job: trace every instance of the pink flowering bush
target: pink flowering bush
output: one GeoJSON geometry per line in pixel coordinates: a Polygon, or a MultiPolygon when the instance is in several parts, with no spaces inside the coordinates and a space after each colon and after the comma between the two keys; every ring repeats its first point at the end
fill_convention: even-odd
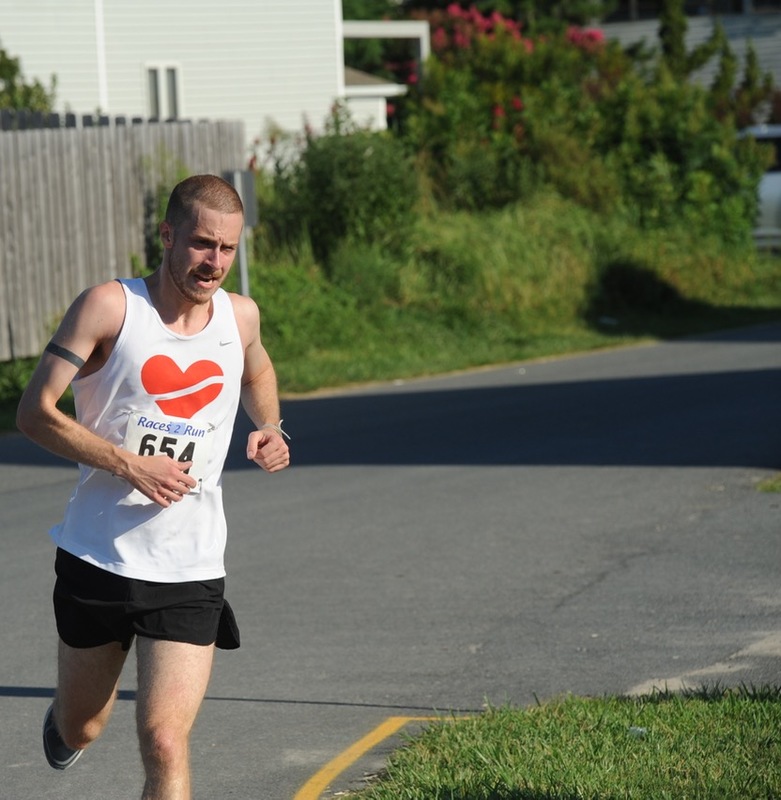
{"type": "Polygon", "coordinates": [[[599,29],[587,28],[579,28],[575,26],[570,26],[567,30],[566,35],[566,39],[574,45],[588,52],[593,52],[605,46],[605,37],[603,32],[599,29]]]}
{"type": "Polygon", "coordinates": [[[486,16],[473,6],[467,10],[456,3],[452,3],[443,11],[432,12],[428,17],[432,30],[432,46],[436,55],[443,56],[449,51],[456,54],[460,51],[466,51],[470,49],[477,38],[483,36],[489,39],[506,36],[516,41],[522,41],[521,28],[519,23],[496,12],[486,16]]]}
{"type": "Polygon", "coordinates": [[[571,28],[566,36],[526,37],[521,24],[498,13],[484,14],[474,7],[466,8],[454,3],[444,10],[425,15],[431,25],[434,56],[426,66],[425,79],[406,106],[405,137],[417,153],[422,153],[434,178],[434,189],[442,201],[472,208],[503,205],[528,195],[543,176],[545,164],[529,162],[535,151],[536,132],[563,124],[569,131],[575,122],[586,124],[591,98],[582,90],[585,77],[602,83],[602,74],[616,69],[616,55],[597,34],[587,31],[579,38],[571,28]]]}
{"type": "Polygon", "coordinates": [[[607,41],[601,30],[571,26],[559,34],[529,37],[517,21],[453,3],[445,9],[425,14],[431,25],[433,55],[425,69],[424,78],[404,104],[403,137],[428,174],[435,199],[450,207],[473,209],[497,207],[531,196],[542,183],[598,212],[621,212],[643,226],[660,226],[682,218],[740,238],[749,235],[756,209],[756,188],[762,169],[761,160],[748,146],[736,143],[734,128],[718,120],[710,110],[707,91],[694,85],[665,79],[663,72],[642,71],[616,43],[607,41]]]}

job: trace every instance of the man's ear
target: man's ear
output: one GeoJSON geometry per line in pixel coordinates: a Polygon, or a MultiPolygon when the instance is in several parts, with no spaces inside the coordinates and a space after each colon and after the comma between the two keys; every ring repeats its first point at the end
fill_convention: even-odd
{"type": "Polygon", "coordinates": [[[166,249],[170,249],[173,245],[173,229],[171,225],[168,221],[164,220],[159,225],[159,231],[161,242],[166,249]]]}

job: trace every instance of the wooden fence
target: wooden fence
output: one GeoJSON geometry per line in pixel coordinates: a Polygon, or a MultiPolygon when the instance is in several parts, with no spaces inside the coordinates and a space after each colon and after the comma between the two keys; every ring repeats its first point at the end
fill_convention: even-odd
{"type": "Polygon", "coordinates": [[[84,288],[117,277],[128,277],[144,263],[148,237],[154,233],[159,202],[179,178],[198,173],[224,174],[245,167],[245,136],[242,122],[188,122],[144,123],[135,121],[133,125],[112,124],[95,127],[51,128],[0,131],[0,361],[39,355],[70,302],[84,288]]]}

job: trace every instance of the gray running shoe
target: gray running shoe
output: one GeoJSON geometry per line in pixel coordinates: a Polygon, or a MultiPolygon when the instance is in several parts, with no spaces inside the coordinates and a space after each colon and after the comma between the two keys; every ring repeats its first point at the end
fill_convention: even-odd
{"type": "Polygon", "coordinates": [[[48,762],[54,769],[63,770],[67,769],[75,763],[82,754],[83,750],[70,748],[65,743],[57,730],[53,717],[53,706],[49,706],[45,716],[43,726],[43,750],[48,762]]]}

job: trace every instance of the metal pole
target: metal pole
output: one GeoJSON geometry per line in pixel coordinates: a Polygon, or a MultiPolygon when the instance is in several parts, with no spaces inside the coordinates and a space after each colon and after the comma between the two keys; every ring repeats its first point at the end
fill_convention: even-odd
{"type": "MultiPolygon", "coordinates": [[[[240,237],[238,252],[239,263],[240,293],[246,296],[250,296],[249,284],[248,265],[247,248],[245,226],[243,226],[240,237]]],[[[233,183],[244,204],[244,199],[242,195],[242,175],[241,171],[234,171],[233,178],[233,183]]]]}

